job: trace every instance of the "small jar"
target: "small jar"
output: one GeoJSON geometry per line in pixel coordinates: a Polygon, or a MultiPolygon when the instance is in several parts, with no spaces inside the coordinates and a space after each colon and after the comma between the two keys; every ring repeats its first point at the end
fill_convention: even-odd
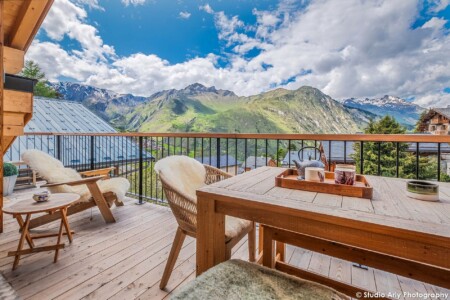
{"type": "Polygon", "coordinates": [[[336,184],[353,185],[354,185],[356,174],[356,167],[352,165],[342,164],[337,164],[334,172],[335,182],[336,184]]]}

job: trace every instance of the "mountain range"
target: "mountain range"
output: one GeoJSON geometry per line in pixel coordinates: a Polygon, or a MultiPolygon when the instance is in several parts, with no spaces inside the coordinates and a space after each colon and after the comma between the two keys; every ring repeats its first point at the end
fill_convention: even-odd
{"type": "Polygon", "coordinates": [[[260,133],[354,133],[362,130],[371,119],[376,119],[387,114],[395,116],[402,123],[409,126],[415,124],[421,108],[414,106],[418,114],[414,114],[409,103],[397,97],[387,96],[380,99],[348,99],[342,102],[337,101],[315,88],[305,86],[295,90],[278,89],[248,97],[240,97],[231,91],[218,89],[195,83],[179,90],[174,89],[158,92],[148,97],[143,97],[119,93],[76,83],[60,82],[51,84],[65,100],[80,102],[120,130],[154,132],[215,132],[260,133]]]}
{"type": "Polygon", "coordinates": [[[406,100],[393,96],[386,95],[380,98],[368,99],[370,98],[360,99],[350,98],[343,101],[344,106],[354,108],[365,110],[379,116],[391,115],[401,124],[405,126],[409,129],[412,129],[415,125],[421,114],[424,110],[424,108],[413,103],[405,101],[406,100]]]}

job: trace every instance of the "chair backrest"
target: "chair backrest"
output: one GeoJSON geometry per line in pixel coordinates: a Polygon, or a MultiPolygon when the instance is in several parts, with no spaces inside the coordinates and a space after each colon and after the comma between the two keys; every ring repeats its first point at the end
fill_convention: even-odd
{"type": "MultiPolygon", "coordinates": [[[[22,160],[34,170],[43,178],[49,183],[57,183],[78,180],[82,178],[80,174],[75,170],[69,168],[65,168],[61,161],[58,160],[46,153],[39,150],[33,150],[26,150],[22,155],[22,160]]],[[[49,189],[53,192],[75,192],[76,189],[64,185],[59,187],[49,189]]]]}
{"type": "Polygon", "coordinates": [[[165,194],[171,208],[181,228],[191,233],[196,233],[196,217],[197,213],[196,202],[196,190],[206,185],[206,171],[203,165],[194,159],[184,156],[170,156],[160,160],[156,163],[154,168],[162,183],[165,194]]]}

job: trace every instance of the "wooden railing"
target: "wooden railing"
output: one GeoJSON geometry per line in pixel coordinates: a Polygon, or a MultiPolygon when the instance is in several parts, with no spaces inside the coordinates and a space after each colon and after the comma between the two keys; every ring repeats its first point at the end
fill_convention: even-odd
{"type": "Polygon", "coordinates": [[[241,139],[265,139],[274,140],[278,139],[283,140],[340,141],[360,141],[383,142],[403,142],[436,143],[450,143],[450,136],[446,137],[438,136],[430,134],[351,134],[275,134],[271,133],[267,134],[253,133],[154,133],[138,132],[116,133],[59,133],[37,132],[25,133],[25,136],[106,136],[129,137],[159,137],[182,138],[218,138],[241,139]]]}
{"type": "MultiPolygon", "coordinates": [[[[66,133],[28,133],[18,139],[5,156],[5,160],[20,160],[20,155],[27,149],[39,149],[48,153],[59,159],[68,167],[84,170],[113,166],[117,167],[116,176],[126,176],[132,183],[130,194],[142,200],[164,201],[164,196],[153,170],[154,162],[169,155],[187,155],[195,158],[201,162],[212,165],[234,174],[265,165],[289,167],[293,166],[293,160],[306,158],[306,152],[298,158],[297,151],[304,146],[318,146],[322,143],[324,152],[328,159],[330,171],[336,163],[350,163],[356,165],[358,172],[365,174],[433,180],[450,180],[446,170],[446,158],[450,152],[450,136],[444,136],[424,134],[394,135],[372,134],[242,134],[214,133],[98,133],[92,134],[66,133]]],[[[314,158],[318,158],[318,153],[310,153],[314,158]]]]}

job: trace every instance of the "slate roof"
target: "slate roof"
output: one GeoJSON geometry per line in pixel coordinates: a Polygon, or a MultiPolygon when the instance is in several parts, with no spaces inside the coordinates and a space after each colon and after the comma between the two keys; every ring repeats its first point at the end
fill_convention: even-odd
{"type": "MultiPolygon", "coordinates": [[[[352,141],[347,141],[346,146],[346,160],[344,160],[344,142],[340,141],[331,141],[331,158],[330,160],[329,149],[330,141],[324,141],[323,143],[325,154],[329,162],[344,163],[344,162],[351,163],[355,162],[351,156],[354,152],[353,146],[354,142],[352,141]]],[[[421,155],[432,154],[438,154],[438,143],[419,143],[419,152],[421,155]]],[[[298,151],[290,151],[290,166],[295,166],[293,159],[298,160],[298,151]]],[[[446,143],[441,143],[441,153],[444,154],[450,153],[450,144],[446,143]]],[[[416,143],[408,143],[408,147],[407,151],[415,153],[417,148],[416,143]]],[[[282,166],[289,166],[289,154],[288,152],[282,161],[282,166]]],[[[307,152],[306,150],[303,158],[307,160],[307,152]]],[[[314,153],[311,149],[312,158],[314,159],[314,153]]]]}
{"type": "Polygon", "coordinates": [[[445,117],[450,119],[450,107],[446,107],[448,108],[435,108],[431,109],[439,113],[440,114],[444,115],[445,117]]]}
{"type": "MultiPolygon", "coordinates": [[[[329,162],[337,162],[342,163],[344,162],[351,163],[354,161],[351,156],[354,152],[353,146],[354,142],[348,141],[345,143],[342,141],[323,141],[323,146],[325,154],[329,162]],[[330,154],[330,144],[331,146],[331,157],[330,154]],[[344,150],[344,144],[345,144],[346,152],[344,150]],[[343,157],[346,156],[346,158],[343,157]]],[[[282,161],[282,166],[288,166],[290,160],[290,166],[295,166],[293,160],[299,160],[298,154],[298,150],[288,152],[282,161]]],[[[315,158],[313,149],[305,149],[303,156],[303,160],[308,158],[308,153],[312,153],[311,154],[313,160],[315,158]]],[[[317,160],[319,157],[317,151],[317,160]]],[[[319,143],[316,145],[319,146],[319,143]]]]}
{"type": "MultiPolygon", "coordinates": [[[[419,143],[419,153],[422,154],[437,154],[438,152],[438,144],[436,143],[419,143]]],[[[450,144],[446,143],[441,143],[441,154],[446,154],[450,153],[450,144]]],[[[411,152],[415,153],[417,150],[417,144],[415,143],[409,143],[408,146],[408,151],[411,152]]]]}
{"type": "MultiPolygon", "coordinates": [[[[61,133],[116,133],[117,131],[106,122],[86,108],[81,104],[69,101],[56,100],[40,97],[34,97],[33,113],[33,117],[24,129],[26,133],[38,132],[61,133]]],[[[19,161],[21,153],[28,149],[38,149],[57,157],[57,152],[61,153],[61,159],[66,166],[72,166],[89,165],[91,162],[91,137],[87,136],[61,136],[61,152],[57,148],[57,137],[52,135],[47,136],[31,135],[27,135],[18,137],[4,156],[5,161],[19,161]]],[[[139,152],[138,145],[129,138],[125,137],[111,137],[95,137],[95,154],[94,163],[109,163],[127,160],[127,161],[139,159],[139,152]]],[[[143,153],[145,160],[152,157],[147,153],[143,153]]]]}
{"type": "Polygon", "coordinates": [[[246,168],[255,169],[255,160],[256,162],[256,168],[269,165],[269,161],[272,159],[269,157],[260,157],[250,156],[248,157],[247,157],[246,161],[242,163],[241,168],[246,168]]]}
{"type": "MultiPolygon", "coordinates": [[[[228,166],[229,167],[238,165],[240,163],[233,156],[229,155],[221,155],[220,158],[220,167],[223,168],[228,166]],[[228,158],[228,162],[227,164],[227,160],[228,158]]],[[[202,157],[196,157],[195,159],[200,162],[204,164],[212,166],[217,168],[218,167],[217,160],[217,156],[211,156],[213,157],[205,156],[202,161],[202,157]]]]}

